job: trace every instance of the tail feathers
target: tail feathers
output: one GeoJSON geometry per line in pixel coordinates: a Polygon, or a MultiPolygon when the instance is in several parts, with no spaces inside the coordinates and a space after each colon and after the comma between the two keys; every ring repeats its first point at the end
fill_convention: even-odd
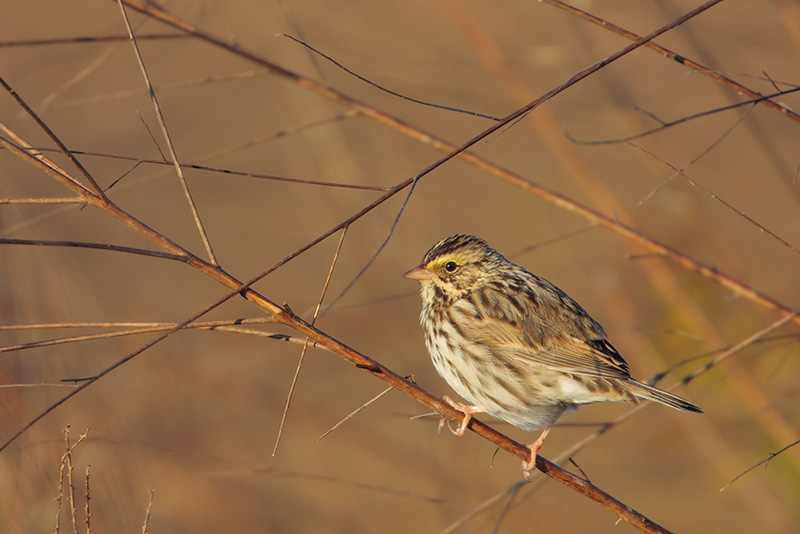
{"type": "Polygon", "coordinates": [[[675,395],[648,385],[635,381],[629,381],[630,391],[638,398],[655,401],[681,411],[686,411],[696,413],[704,413],[701,409],[693,404],[675,395]]]}

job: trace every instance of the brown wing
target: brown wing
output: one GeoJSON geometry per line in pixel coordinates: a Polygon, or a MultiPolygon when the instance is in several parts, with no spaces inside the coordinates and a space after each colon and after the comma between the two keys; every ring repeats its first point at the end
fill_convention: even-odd
{"type": "Polygon", "coordinates": [[[505,292],[505,287],[489,285],[472,294],[460,304],[464,308],[465,334],[503,360],[515,358],[531,365],[545,366],[558,371],[589,376],[623,379],[630,377],[627,363],[606,339],[602,327],[595,321],[573,300],[562,291],[545,280],[528,273],[534,280],[521,287],[512,287],[505,292]],[[524,294],[525,289],[529,292],[524,298],[516,298],[524,294]]]}

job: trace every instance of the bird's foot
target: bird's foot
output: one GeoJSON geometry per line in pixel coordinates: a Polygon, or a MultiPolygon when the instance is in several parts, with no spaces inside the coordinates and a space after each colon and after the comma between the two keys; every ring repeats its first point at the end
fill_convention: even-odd
{"type": "Polygon", "coordinates": [[[526,481],[531,481],[531,472],[536,466],[536,459],[537,455],[552,427],[547,427],[537,439],[537,440],[527,446],[530,451],[530,460],[522,462],[522,467],[523,475],[526,481]]]}
{"type": "MultiPolygon", "coordinates": [[[[463,437],[472,418],[475,413],[480,413],[485,411],[484,409],[478,406],[465,404],[452,400],[449,396],[445,395],[441,399],[454,408],[464,413],[464,417],[458,429],[452,432],[459,437],[463,437]]],[[[438,431],[440,433],[447,420],[443,415],[440,419],[438,431]]]]}

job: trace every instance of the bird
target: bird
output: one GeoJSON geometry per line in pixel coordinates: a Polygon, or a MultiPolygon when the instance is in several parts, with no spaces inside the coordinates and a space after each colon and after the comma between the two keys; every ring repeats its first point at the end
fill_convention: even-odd
{"type": "Polygon", "coordinates": [[[404,277],[419,282],[423,307],[420,318],[426,345],[437,372],[467,403],[458,402],[445,395],[442,400],[465,414],[455,434],[464,435],[474,414],[482,412],[527,431],[544,430],[529,446],[530,458],[522,463],[523,474],[528,478],[544,440],[561,416],[584,404],[611,401],[637,402],[647,399],[686,412],[703,413],[700,408],[678,396],[638,381],[631,376],[628,364],[608,340],[604,329],[578,303],[549,281],[508,260],[479,237],[459,233],[441,240],[425,254],[421,264],[404,273],[404,277]]]}

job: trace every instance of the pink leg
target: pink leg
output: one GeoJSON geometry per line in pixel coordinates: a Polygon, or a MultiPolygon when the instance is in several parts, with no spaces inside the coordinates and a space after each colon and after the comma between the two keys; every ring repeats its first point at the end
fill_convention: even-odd
{"type": "MultiPolygon", "coordinates": [[[[484,409],[478,406],[465,404],[452,400],[449,396],[445,395],[442,400],[457,410],[462,411],[465,415],[459,427],[455,433],[458,437],[463,437],[466,432],[469,423],[475,413],[480,413],[485,411],[484,409]]],[[[442,415],[439,425],[439,432],[446,421],[446,418],[442,415]]]]}
{"type": "Polygon", "coordinates": [[[530,460],[526,461],[523,461],[522,466],[523,474],[526,480],[529,480],[530,472],[535,468],[537,455],[552,427],[547,427],[537,439],[537,440],[527,446],[531,452],[530,460]]]}

